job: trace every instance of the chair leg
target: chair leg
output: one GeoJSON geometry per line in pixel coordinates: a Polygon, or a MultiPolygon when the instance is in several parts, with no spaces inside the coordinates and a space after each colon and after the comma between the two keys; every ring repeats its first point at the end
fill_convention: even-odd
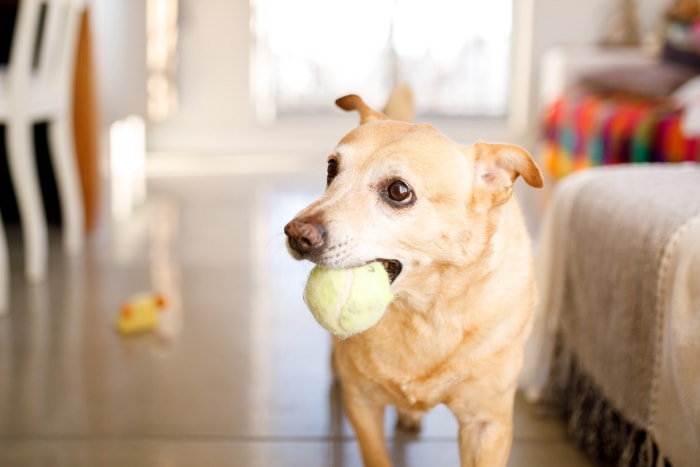
{"type": "Polygon", "coordinates": [[[25,265],[25,274],[28,280],[35,283],[43,281],[46,275],[47,265],[47,228],[38,180],[32,137],[32,125],[28,119],[12,119],[7,126],[7,151],[8,163],[16,195],[20,216],[24,243],[25,265]]]}
{"type": "Polygon", "coordinates": [[[49,123],[50,151],[58,190],[62,216],[64,249],[69,254],[77,254],[81,252],[84,244],[84,215],[83,202],[77,168],[72,129],[69,119],[63,118],[56,118],[49,123]]]}

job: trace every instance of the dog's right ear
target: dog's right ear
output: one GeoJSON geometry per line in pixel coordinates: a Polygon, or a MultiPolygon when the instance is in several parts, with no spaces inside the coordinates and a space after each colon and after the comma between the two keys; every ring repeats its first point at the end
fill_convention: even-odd
{"type": "Polygon", "coordinates": [[[360,125],[375,120],[385,120],[389,118],[381,113],[372,109],[357,95],[351,94],[352,95],[347,95],[336,100],[336,105],[342,109],[347,111],[358,110],[360,114],[360,125]]]}

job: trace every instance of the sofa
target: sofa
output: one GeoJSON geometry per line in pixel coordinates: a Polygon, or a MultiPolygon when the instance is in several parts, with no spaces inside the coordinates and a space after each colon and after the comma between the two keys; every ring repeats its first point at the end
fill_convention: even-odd
{"type": "Polygon", "coordinates": [[[539,300],[536,324],[528,346],[521,384],[527,395],[559,413],[567,421],[571,437],[600,465],[639,466],[695,466],[700,461],[700,164],[654,164],[606,165],[581,171],[557,183],[541,228],[537,255],[539,300]]]}

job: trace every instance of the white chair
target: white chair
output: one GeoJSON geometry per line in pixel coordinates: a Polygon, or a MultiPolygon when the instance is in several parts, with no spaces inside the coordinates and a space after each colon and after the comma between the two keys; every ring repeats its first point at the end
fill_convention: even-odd
{"type": "Polygon", "coordinates": [[[20,0],[7,69],[0,70],[0,122],[6,125],[6,142],[8,163],[17,199],[23,233],[26,277],[31,282],[40,282],[45,278],[47,267],[47,230],[33,149],[32,127],[35,122],[48,122],[50,153],[58,190],[63,228],[64,250],[71,255],[81,251],[84,243],[84,214],[75,157],[72,116],[73,81],[80,19],[85,6],[84,0],[20,0]]]}

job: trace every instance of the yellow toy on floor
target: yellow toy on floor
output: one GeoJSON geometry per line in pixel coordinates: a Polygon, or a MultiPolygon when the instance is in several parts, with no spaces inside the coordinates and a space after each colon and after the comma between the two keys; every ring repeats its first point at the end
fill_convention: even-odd
{"type": "Polygon", "coordinates": [[[126,335],[131,334],[136,334],[151,331],[157,327],[159,320],[159,313],[165,310],[166,304],[166,299],[162,294],[146,293],[141,293],[133,296],[126,301],[122,306],[116,325],[119,332],[126,335]]]}

